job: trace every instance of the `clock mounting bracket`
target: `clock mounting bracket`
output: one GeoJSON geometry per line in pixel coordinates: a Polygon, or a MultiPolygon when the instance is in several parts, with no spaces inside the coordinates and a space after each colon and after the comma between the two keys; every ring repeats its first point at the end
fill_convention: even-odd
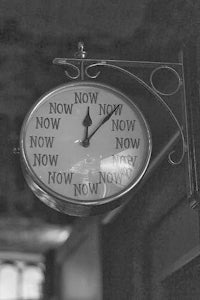
{"type": "Polygon", "coordinates": [[[182,163],[187,151],[187,126],[186,103],[184,95],[184,84],[183,67],[182,63],[174,63],[152,62],[147,61],[143,62],[120,60],[88,59],[83,42],[78,42],[78,50],[75,54],[75,58],[55,58],[52,64],[64,66],[65,70],[64,72],[68,79],[81,81],[88,80],[96,80],[100,76],[104,69],[111,69],[121,73],[124,76],[136,81],[153,95],[155,100],[161,104],[161,105],[170,116],[177,127],[181,140],[181,150],[178,155],[174,155],[176,150],[171,151],[168,156],[169,163],[173,165],[178,165],[182,163]],[[180,93],[180,89],[183,97],[180,102],[182,114],[178,117],[170,104],[169,97],[175,98],[176,93],[180,93]],[[162,88],[158,87],[158,78],[163,76],[164,77],[169,75],[174,80],[173,87],[166,90],[162,88]],[[143,79],[142,72],[138,72],[138,69],[145,69],[149,71],[146,73],[143,79]]]}

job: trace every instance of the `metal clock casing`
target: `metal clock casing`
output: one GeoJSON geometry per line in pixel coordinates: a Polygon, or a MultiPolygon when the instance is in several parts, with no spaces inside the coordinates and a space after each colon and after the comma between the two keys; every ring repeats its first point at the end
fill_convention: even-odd
{"type": "Polygon", "coordinates": [[[22,167],[27,183],[38,198],[49,206],[63,213],[80,216],[98,214],[116,207],[123,202],[123,196],[129,191],[140,181],[148,166],[152,149],[151,134],[146,120],[134,102],[122,93],[114,88],[100,83],[81,81],[57,87],[40,98],[27,115],[22,126],[20,141],[22,167]]]}

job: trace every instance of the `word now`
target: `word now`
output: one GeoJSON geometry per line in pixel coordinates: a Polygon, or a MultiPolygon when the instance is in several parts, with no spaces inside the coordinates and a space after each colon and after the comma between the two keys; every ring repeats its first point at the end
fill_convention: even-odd
{"type": "Polygon", "coordinates": [[[54,140],[55,137],[51,136],[30,136],[30,148],[34,148],[32,147],[39,148],[52,148],[54,140]]]}
{"type": "Polygon", "coordinates": [[[84,196],[93,195],[98,193],[98,187],[99,183],[90,183],[84,184],[80,183],[82,184],[73,184],[74,188],[74,196],[84,196]]]}
{"type": "Polygon", "coordinates": [[[125,130],[130,131],[134,131],[135,127],[135,124],[136,120],[128,120],[112,119],[112,131],[123,131],[125,130]]]}
{"type": "Polygon", "coordinates": [[[103,183],[109,183],[122,184],[123,176],[125,174],[117,172],[110,173],[112,172],[99,172],[99,181],[100,185],[103,181],[103,183]]]}
{"type": "Polygon", "coordinates": [[[113,111],[115,109],[116,109],[114,113],[114,115],[121,115],[123,105],[122,104],[116,105],[118,104],[99,104],[99,115],[107,115],[113,111]],[[116,110],[117,105],[118,107],[116,110]]]}
{"type": "Polygon", "coordinates": [[[137,159],[137,156],[125,155],[112,155],[113,159],[113,165],[122,166],[129,166],[134,167],[137,159]]]}
{"type": "Polygon", "coordinates": [[[98,92],[75,92],[74,97],[75,95],[75,102],[74,102],[75,104],[80,103],[89,103],[94,104],[92,103],[96,104],[97,102],[98,92]]]}
{"type": "Polygon", "coordinates": [[[57,164],[58,158],[58,154],[54,155],[48,154],[44,154],[38,153],[40,154],[34,154],[33,157],[33,164],[34,168],[36,166],[46,166],[48,165],[52,166],[56,166],[57,164]]]}
{"type": "Polygon", "coordinates": [[[55,103],[50,102],[49,105],[49,114],[55,113],[56,114],[72,114],[72,112],[73,104],[59,103],[53,102],[55,103]]]}
{"type": "Polygon", "coordinates": [[[134,148],[138,149],[140,145],[140,138],[133,138],[135,139],[131,138],[123,138],[115,137],[116,145],[116,149],[125,149],[134,148]]]}
{"type": "Polygon", "coordinates": [[[60,172],[52,171],[54,172],[49,171],[48,174],[48,184],[59,184],[59,185],[64,183],[65,184],[71,184],[72,179],[73,175],[74,174],[70,172],[68,173],[64,172],[60,172]]]}
{"type": "Polygon", "coordinates": [[[50,128],[58,130],[60,123],[61,118],[53,118],[36,117],[36,129],[42,129],[40,128],[48,129],[50,128]]]}

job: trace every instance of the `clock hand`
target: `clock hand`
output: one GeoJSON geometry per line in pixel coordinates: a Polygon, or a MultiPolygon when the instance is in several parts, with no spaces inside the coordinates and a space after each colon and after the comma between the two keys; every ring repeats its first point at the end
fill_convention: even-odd
{"type": "Polygon", "coordinates": [[[92,125],[92,122],[89,111],[89,107],[88,105],[87,112],[87,113],[82,123],[85,128],[85,136],[82,142],[82,144],[84,147],[88,147],[83,145],[84,141],[87,141],[88,137],[88,127],[92,125]]]}
{"type": "Polygon", "coordinates": [[[88,147],[89,146],[89,142],[92,137],[102,125],[110,119],[114,112],[118,109],[120,105],[117,105],[109,114],[104,117],[104,118],[93,132],[87,137],[82,141],[82,145],[85,147],[88,147]]]}

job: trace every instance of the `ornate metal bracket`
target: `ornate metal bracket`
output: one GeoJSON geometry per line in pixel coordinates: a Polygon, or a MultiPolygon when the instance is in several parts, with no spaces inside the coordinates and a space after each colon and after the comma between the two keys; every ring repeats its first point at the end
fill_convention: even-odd
{"type": "Polygon", "coordinates": [[[172,119],[178,128],[181,137],[182,143],[182,149],[178,159],[173,158],[174,153],[175,155],[175,150],[169,153],[168,158],[170,164],[175,165],[180,164],[183,160],[187,149],[186,136],[184,132],[184,125],[180,123],[178,119],[172,109],[168,104],[165,98],[174,95],[178,92],[180,88],[183,84],[183,77],[181,77],[174,67],[175,65],[179,68],[181,68],[181,64],[154,63],[148,62],[139,62],[119,60],[109,60],[87,59],[87,53],[84,48],[84,44],[81,42],[79,42],[78,47],[78,52],[75,53],[75,58],[55,58],[53,61],[54,64],[64,66],[65,68],[65,74],[69,79],[74,80],[90,80],[97,79],[100,75],[103,68],[107,68],[115,70],[130,78],[135,80],[139,83],[153,95],[155,100],[160,103],[169,114],[172,119]],[[169,73],[175,76],[176,84],[172,90],[166,91],[158,88],[155,83],[155,78],[158,77],[160,72],[171,72],[169,73]],[[135,72],[135,68],[139,66],[144,66],[153,68],[148,79],[149,80],[145,80],[135,72]]]}

